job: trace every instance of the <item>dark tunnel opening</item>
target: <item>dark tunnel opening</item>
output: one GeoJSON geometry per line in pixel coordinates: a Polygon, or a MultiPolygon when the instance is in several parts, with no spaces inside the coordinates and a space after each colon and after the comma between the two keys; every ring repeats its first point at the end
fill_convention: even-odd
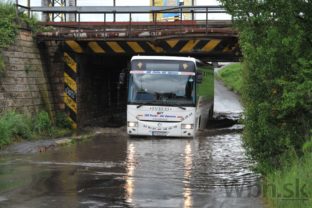
{"type": "Polygon", "coordinates": [[[79,88],[78,101],[78,116],[79,120],[78,122],[80,127],[92,126],[109,127],[122,126],[126,121],[127,88],[127,84],[121,85],[119,83],[119,75],[127,66],[131,58],[130,56],[116,55],[89,55],[85,54],[80,56],[80,66],[78,84],[79,88]]]}

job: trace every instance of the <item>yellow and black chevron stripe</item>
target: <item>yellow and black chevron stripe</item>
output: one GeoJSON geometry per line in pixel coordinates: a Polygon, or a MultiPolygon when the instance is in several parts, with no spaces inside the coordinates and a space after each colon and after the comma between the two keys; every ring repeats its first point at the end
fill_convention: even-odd
{"type": "Polygon", "coordinates": [[[202,38],[188,40],[178,39],[161,40],[153,41],[147,41],[142,40],[138,41],[79,41],[71,40],[65,41],[65,49],[77,53],[84,53],[107,54],[192,54],[196,53],[205,54],[231,54],[236,56],[240,55],[238,40],[236,37],[225,37],[218,39],[200,39],[202,38]]]}
{"type": "Polygon", "coordinates": [[[64,61],[65,65],[64,72],[64,95],[65,111],[67,114],[72,123],[72,128],[76,129],[77,127],[77,81],[76,83],[77,76],[77,72],[78,68],[77,63],[73,57],[74,57],[71,53],[67,52],[64,52],[64,61]]]}

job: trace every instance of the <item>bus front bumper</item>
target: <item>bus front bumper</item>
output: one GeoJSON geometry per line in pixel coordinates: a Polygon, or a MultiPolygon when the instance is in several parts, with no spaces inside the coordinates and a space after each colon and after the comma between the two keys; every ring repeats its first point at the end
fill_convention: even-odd
{"type": "Polygon", "coordinates": [[[135,135],[140,136],[151,136],[170,137],[194,137],[195,132],[194,128],[195,128],[194,124],[169,123],[161,122],[133,122],[129,121],[128,124],[127,131],[128,135],[135,136],[135,135]]]}

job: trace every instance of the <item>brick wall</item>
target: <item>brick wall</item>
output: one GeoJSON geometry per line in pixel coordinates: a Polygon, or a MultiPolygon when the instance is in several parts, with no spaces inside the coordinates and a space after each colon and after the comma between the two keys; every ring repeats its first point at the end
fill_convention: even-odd
{"type": "Polygon", "coordinates": [[[53,99],[51,95],[52,91],[49,83],[44,65],[42,61],[42,57],[36,44],[32,37],[31,31],[21,30],[17,36],[14,44],[7,48],[1,50],[1,55],[5,64],[5,70],[0,76],[0,112],[11,109],[24,112],[30,114],[37,112],[41,108],[46,110],[52,114],[54,109],[53,104],[53,99]]]}

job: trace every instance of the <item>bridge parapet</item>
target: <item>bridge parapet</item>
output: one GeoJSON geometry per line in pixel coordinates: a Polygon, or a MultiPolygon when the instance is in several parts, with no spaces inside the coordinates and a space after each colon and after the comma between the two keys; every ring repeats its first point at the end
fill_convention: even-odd
{"type": "Polygon", "coordinates": [[[208,15],[215,14],[226,14],[225,9],[219,6],[132,6],[101,7],[87,6],[79,7],[71,6],[69,7],[29,7],[30,13],[35,12],[42,12],[50,17],[68,16],[74,14],[75,18],[69,20],[53,18],[46,22],[40,22],[45,26],[53,27],[51,31],[38,33],[37,38],[38,42],[51,41],[65,41],[64,47],[75,53],[120,54],[153,54],[186,55],[208,57],[215,60],[228,60],[232,61],[237,60],[240,56],[237,33],[232,27],[232,20],[210,20],[208,15]],[[87,14],[101,14],[103,17],[103,21],[85,22],[81,16],[87,14]],[[128,16],[128,21],[115,21],[115,18],[108,21],[107,16],[121,14],[128,16]],[[150,20],[138,21],[133,21],[132,18],[134,14],[148,14],[150,20]],[[163,14],[177,15],[172,21],[167,19],[163,20],[158,18],[158,14],[163,14]],[[196,14],[201,15],[202,19],[196,18],[196,14]]]}
{"type": "Polygon", "coordinates": [[[41,12],[44,19],[41,24],[54,27],[54,33],[43,33],[38,36],[44,40],[44,36],[52,36],[59,39],[68,37],[77,39],[80,38],[84,39],[89,37],[96,38],[115,38],[119,37],[124,38],[145,38],[149,37],[154,38],[168,38],[168,36],[202,35],[209,36],[217,34],[220,36],[235,36],[237,32],[232,29],[232,20],[223,20],[211,19],[209,15],[222,15],[227,13],[222,6],[132,6],[102,6],[98,7],[92,6],[83,6],[79,7],[75,6],[53,7],[55,6],[28,7],[17,5],[17,9],[24,11],[27,10],[27,14],[30,15],[34,12],[41,12]],[[86,21],[82,15],[101,15],[102,19],[98,16],[94,17],[91,21],[86,21]],[[133,20],[133,15],[148,15],[139,19],[139,21],[133,20]],[[116,15],[123,15],[122,21],[116,21],[116,15]],[[173,16],[173,19],[167,18],[159,18],[159,15],[165,16],[166,15],[173,16]],[[73,18],[65,18],[69,16],[73,18]]]}
{"type": "Polygon", "coordinates": [[[137,22],[130,24],[127,22],[116,22],[114,23],[110,22],[106,23],[98,22],[85,22],[81,23],[71,22],[54,22],[44,23],[44,25],[55,27],[54,31],[38,33],[37,36],[38,40],[66,40],[70,39],[83,40],[105,40],[128,39],[155,39],[182,38],[220,37],[237,37],[237,32],[231,28],[231,21],[209,21],[209,27],[206,29],[206,23],[202,21],[181,21],[177,22],[163,22],[155,24],[152,22],[137,22]]]}

